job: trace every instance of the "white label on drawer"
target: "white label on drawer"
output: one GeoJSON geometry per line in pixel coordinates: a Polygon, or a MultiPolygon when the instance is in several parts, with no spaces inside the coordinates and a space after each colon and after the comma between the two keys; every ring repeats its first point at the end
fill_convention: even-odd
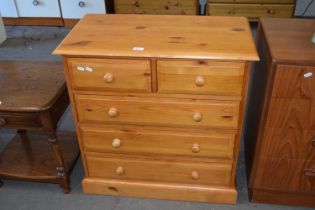
{"type": "Polygon", "coordinates": [[[307,72],[309,73],[305,73],[304,76],[306,78],[310,77],[314,74],[311,72],[307,72]]]}
{"type": "Polygon", "coordinates": [[[144,51],[144,48],[142,47],[133,47],[133,51],[144,51]]]}
{"type": "Polygon", "coordinates": [[[85,71],[85,68],[80,66],[78,66],[77,69],[79,71],[85,71]]]}
{"type": "Polygon", "coordinates": [[[89,67],[86,67],[85,70],[91,72],[93,71],[93,68],[89,67]]]}

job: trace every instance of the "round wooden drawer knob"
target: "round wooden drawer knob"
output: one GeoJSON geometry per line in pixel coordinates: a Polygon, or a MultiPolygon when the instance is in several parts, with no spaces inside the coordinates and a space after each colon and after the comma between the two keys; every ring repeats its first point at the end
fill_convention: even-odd
{"type": "Polygon", "coordinates": [[[120,167],[117,167],[116,172],[117,175],[123,175],[124,173],[124,168],[122,166],[118,166],[120,167]]]}
{"type": "Polygon", "coordinates": [[[114,117],[118,116],[118,109],[114,107],[113,107],[109,109],[108,114],[110,117],[114,117]]]}
{"type": "Polygon", "coordinates": [[[195,78],[195,82],[196,86],[202,87],[203,85],[204,87],[205,82],[205,78],[202,76],[198,76],[195,78]]]}
{"type": "Polygon", "coordinates": [[[199,173],[196,171],[192,171],[192,172],[191,176],[193,180],[198,180],[199,178],[199,173]]]}
{"type": "Polygon", "coordinates": [[[0,126],[5,125],[6,124],[6,120],[4,118],[0,118],[0,126]]]}
{"type": "Polygon", "coordinates": [[[196,122],[200,122],[202,120],[202,116],[200,112],[195,112],[193,115],[193,120],[196,122]]]}
{"type": "Polygon", "coordinates": [[[113,139],[112,143],[112,147],[115,148],[119,148],[121,145],[121,140],[117,138],[115,139],[113,139]]]}
{"type": "Polygon", "coordinates": [[[196,143],[192,145],[192,151],[195,153],[199,153],[200,152],[200,148],[199,144],[196,143]]]}
{"type": "Polygon", "coordinates": [[[112,83],[114,79],[114,75],[111,73],[106,73],[104,76],[104,81],[107,83],[112,83]]]}

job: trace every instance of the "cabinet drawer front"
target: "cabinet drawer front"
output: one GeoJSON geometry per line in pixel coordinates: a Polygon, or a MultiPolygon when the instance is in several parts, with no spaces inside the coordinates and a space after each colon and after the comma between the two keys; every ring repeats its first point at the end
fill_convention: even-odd
{"type": "Polygon", "coordinates": [[[133,128],[127,127],[101,128],[97,128],[89,126],[81,126],[81,131],[84,148],[86,151],[97,152],[119,153],[150,154],[173,155],[212,158],[220,158],[232,160],[233,154],[235,135],[231,134],[204,132],[206,133],[202,133],[181,132],[174,130],[165,130],[158,128],[155,130],[147,130],[142,127],[133,128]]]}
{"type": "Polygon", "coordinates": [[[196,61],[158,61],[158,91],[162,93],[186,93],[203,94],[240,96],[241,95],[244,76],[244,63],[236,62],[196,61]]]}
{"type": "Polygon", "coordinates": [[[103,0],[86,0],[82,1],[74,0],[60,0],[60,4],[63,17],[64,18],[81,18],[86,14],[90,13],[97,14],[102,14],[106,13],[105,6],[105,1],[103,0]]]}
{"type": "Polygon", "coordinates": [[[39,119],[37,113],[20,113],[4,112],[0,112],[0,128],[34,128],[34,129],[42,127],[39,119]]]}
{"type": "Polygon", "coordinates": [[[267,3],[274,4],[294,4],[295,2],[295,0],[208,0],[209,3],[233,3],[237,4],[241,3],[258,4],[269,4],[267,3]]]}
{"type": "Polygon", "coordinates": [[[151,80],[150,61],[146,60],[133,60],[111,59],[83,59],[75,58],[73,59],[68,59],[70,74],[72,78],[74,88],[80,90],[104,90],[136,92],[151,92],[151,80]]]}
{"type": "Polygon", "coordinates": [[[0,4],[0,13],[2,17],[6,17],[15,18],[19,16],[16,6],[15,1],[13,0],[2,0],[0,4]]]}
{"type": "Polygon", "coordinates": [[[298,66],[278,65],[277,67],[272,95],[272,97],[283,98],[299,98],[303,99],[308,98],[315,99],[315,66],[298,66]]]}
{"type": "Polygon", "coordinates": [[[61,17],[61,14],[58,0],[32,0],[28,1],[22,0],[15,0],[18,12],[20,17],[61,17]]]}
{"type": "Polygon", "coordinates": [[[294,7],[293,3],[292,5],[278,4],[221,4],[212,3],[208,4],[208,15],[219,16],[226,16],[224,15],[233,16],[243,16],[247,17],[251,19],[257,19],[260,17],[292,17],[294,7]]]}
{"type": "Polygon", "coordinates": [[[291,192],[297,193],[298,192],[313,193],[314,195],[315,189],[314,179],[315,175],[315,161],[309,161],[293,159],[278,158],[261,158],[258,169],[257,174],[254,185],[258,188],[263,189],[272,189],[291,192]]]}
{"type": "Polygon", "coordinates": [[[180,162],[173,160],[157,160],[148,158],[128,156],[118,155],[120,156],[95,156],[87,154],[86,158],[89,177],[113,179],[136,180],[166,182],[175,182],[191,184],[227,185],[229,185],[230,180],[231,168],[232,168],[231,164],[215,163],[180,162]]]}
{"type": "Polygon", "coordinates": [[[119,123],[158,125],[175,126],[190,126],[211,127],[238,128],[239,102],[237,101],[204,101],[184,99],[173,99],[151,98],[125,97],[110,97],[77,95],[76,97],[80,122],[81,121],[96,121],[108,123],[119,123]]]}
{"type": "Polygon", "coordinates": [[[115,0],[115,13],[120,14],[162,14],[185,15],[196,15],[198,12],[199,3],[195,0],[179,0],[175,1],[163,0],[156,1],[148,0],[115,0]]]}

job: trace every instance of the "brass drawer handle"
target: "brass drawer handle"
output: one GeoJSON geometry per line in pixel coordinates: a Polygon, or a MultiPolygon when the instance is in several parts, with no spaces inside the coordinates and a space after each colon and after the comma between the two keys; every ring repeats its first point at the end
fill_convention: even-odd
{"type": "Polygon", "coordinates": [[[195,142],[192,146],[192,152],[197,153],[201,152],[200,151],[200,145],[196,143],[195,142]]]}
{"type": "Polygon", "coordinates": [[[194,180],[198,180],[199,178],[199,173],[196,171],[192,171],[191,176],[192,179],[194,180]]]}
{"type": "Polygon", "coordinates": [[[117,138],[116,138],[114,139],[113,139],[112,143],[112,147],[115,148],[119,148],[121,145],[121,140],[117,138]]]}
{"type": "Polygon", "coordinates": [[[193,120],[196,122],[200,122],[202,119],[202,114],[199,112],[195,112],[193,115],[193,120]]]}
{"type": "Polygon", "coordinates": [[[0,126],[2,126],[6,124],[6,120],[4,118],[0,118],[0,126]]]}
{"type": "Polygon", "coordinates": [[[315,169],[304,169],[304,173],[306,177],[307,176],[315,177],[315,169]]]}
{"type": "Polygon", "coordinates": [[[106,73],[104,76],[104,81],[107,83],[112,83],[114,79],[114,75],[111,73],[106,73]]]}
{"type": "Polygon", "coordinates": [[[136,0],[135,1],[134,0],[132,4],[136,7],[139,7],[140,5],[138,1],[136,0]]]}
{"type": "Polygon", "coordinates": [[[117,117],[118,115],[118,109],[114,107],[113,107],[109,109],[108,114],[110,117],[117,117]]]}
{"type": "Polygon", "coordinates": [[[122,166],[118,166],[116,170],[116,174],[119,175],[123,175],[125,171],[124,172],[124,168],[122,166]]]}
{"type": "Polygon", "coordinates": [[[201,87],[205,85],[205,78],[202,76],[196,76],[195,81],[196,86],[201,87]]]}

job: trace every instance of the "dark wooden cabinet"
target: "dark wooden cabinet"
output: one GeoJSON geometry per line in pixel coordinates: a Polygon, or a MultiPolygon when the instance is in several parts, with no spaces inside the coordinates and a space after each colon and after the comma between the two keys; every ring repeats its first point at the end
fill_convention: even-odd
{"type": "Polygon", "coordinates": [[[297,19],[270,19],[266,18],[261,20],[258,32],[257,46],[262,61],[257,63],[253,72],[251,92],[249,98],[249,106],[244,134],[250,197],[251,201],[315,207],[315,45],[310,41],[315,30],[315,20],[297,19]]]}

